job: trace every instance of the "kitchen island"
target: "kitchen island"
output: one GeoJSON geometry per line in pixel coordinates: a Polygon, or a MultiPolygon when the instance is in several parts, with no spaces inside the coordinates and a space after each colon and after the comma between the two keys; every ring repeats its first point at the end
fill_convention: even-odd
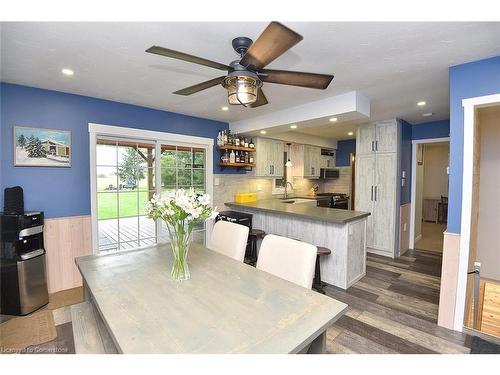
{"type": "Polygon", "coordinates": [[[285,200],[276,198],[247,203],[227,202],[226,206],[236,211],[253,214],[252,227],[264,230],[268,234],[274,234],[303,241],[319,246],[326,247],[332,251],[331,255],[320,258],[321,276],[323,282],[345,289],[349,287],[364,276],[366,272],[366,223],[369,213],[365,212],[346,210],[324,207],[316,207],[316,199],[290,198],[285,200]]]}

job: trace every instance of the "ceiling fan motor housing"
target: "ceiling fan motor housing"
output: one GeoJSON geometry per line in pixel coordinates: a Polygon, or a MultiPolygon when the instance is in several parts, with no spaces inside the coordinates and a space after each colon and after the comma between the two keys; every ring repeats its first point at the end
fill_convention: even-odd
{"type": "Polygon", "coordinates": [[[234,50],[241,56],[243,56],[246,52],[253,42],[250,38],[246,37],[237,37],[232,40],[232,45],[234,50]]]}

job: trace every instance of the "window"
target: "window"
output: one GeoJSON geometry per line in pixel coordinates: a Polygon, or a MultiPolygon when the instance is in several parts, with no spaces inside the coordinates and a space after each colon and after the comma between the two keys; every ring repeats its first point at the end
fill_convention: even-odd
{"type": "MultiPolygon", "coordinates": [[[[91,150],[90,155],[91,186],[92,235],[94,252],[108,252],[134,249],[153,245],[159,242],[169,242],[168,234],[161,221],[155,222],[145,216],[145,204],[155,193],[159,194],[166,191],[193,187],[197,193],[213,194],[213,139],[206,138],[120,127],[95,124],[89,124],[91,150]]],[[[192,240],[205,244],[213,226],[210,221],[195,228],[192,240]]]]}
{"type": "MultiPolygon", "coordinates": [[[[292,183],[293,177],[291,171],[291,167],[284,167],[284,173],[283,178],[278,178],[274,179],[273,183],[272,194],[284,194],[285,190],[285,183],[288,182],[292,183]]],[[[288,155],[287,151],[285,151],[283,157],[283,164],[287,164],[286,163],[288,159],[288,155]]],[[[293,188],[288,187],[290,188],[287,189],[287,193],[293,192],[293,188]]]]}
{"type": "Polygon", "coordinates": [[[97,214],[98,238],[99,252],[131,249],[156,244],[156,227],[153,220],[146,218],[144,208],[146,203],[155,192],[155,143],[135,142],[125,140],[98,138],[96,148],[97,214]]]}

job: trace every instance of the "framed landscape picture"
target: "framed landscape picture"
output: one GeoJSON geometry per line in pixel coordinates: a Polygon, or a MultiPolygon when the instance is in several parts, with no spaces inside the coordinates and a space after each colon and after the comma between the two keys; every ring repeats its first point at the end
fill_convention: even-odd
{"type": "Polygon", "coordinates": [[[15,126],[13,131],[14,153],[14,166],[21,166],[62,167],[71,167],[71,131],[39,128],[15,126]]]}

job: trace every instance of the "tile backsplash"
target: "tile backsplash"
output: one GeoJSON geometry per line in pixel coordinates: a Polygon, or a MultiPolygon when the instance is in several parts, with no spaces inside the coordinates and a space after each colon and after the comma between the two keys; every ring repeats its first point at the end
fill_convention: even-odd
{"type": "MultiPolygon", "coordinates": [[[[267,178],[258,178],[248,175],[226,174],[218,174],[214,176],[214,203],[220,211],[227,210],[223,203],[234,201],[235,194],[240,192],[245,193],[256,192],[258,201],[259,200],[272,198],[273,179],[267,178]],[[218,178],[218,185],[215,183],[218,178]]],[[[339,167],[340,175],[338,179],[328,180],[325,183],[319,180],[297,179],[293,179],[294,195],[308,195],[313,185],[318,184],[319,186],[318,192],[334,192],[350,194],[351,178],[351,167],[339,167]]]]}

